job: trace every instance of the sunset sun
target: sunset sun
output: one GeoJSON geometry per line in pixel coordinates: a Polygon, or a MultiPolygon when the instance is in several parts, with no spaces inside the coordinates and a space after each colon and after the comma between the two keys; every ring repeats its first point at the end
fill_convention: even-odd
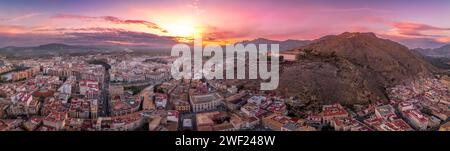
{"type": "Polygon", "coordinates": [[[168,33],[173,36],[182,37],[189,37],[189,38],[194,36],[194,34],[200,34],[201,31],[200,31],[199,27],[194,24],[195,23],[189,22],[182,22],[180,23],[176,23],[167,25],[166,30],[167,28],[168,33]]]}

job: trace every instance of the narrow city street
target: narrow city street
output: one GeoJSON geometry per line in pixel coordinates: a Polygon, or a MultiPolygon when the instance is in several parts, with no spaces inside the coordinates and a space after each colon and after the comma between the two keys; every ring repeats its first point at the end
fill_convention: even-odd
{"type": "Polygon", "coordinates": [[[102,103],[103,111],[102,109],[103,116],[108,116],[110,115],[109,110],[110,97],[109,92],[110,77],[109,72],[109,68],[106,68],[105,66],[105,76],[102,88],[102,103]]]}

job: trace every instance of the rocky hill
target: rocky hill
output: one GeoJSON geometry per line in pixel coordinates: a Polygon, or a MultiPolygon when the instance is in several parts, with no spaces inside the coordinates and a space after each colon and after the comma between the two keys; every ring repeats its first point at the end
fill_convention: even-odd
{"type": "Polygon", "coordinates": [[[374,33],[344,33],[339,35],[326,36],[314,41],[310,44],[291,51],[300,53],[303,52],[298,61],[288,65],[284,65],[281,77],[280,85],[278,89],[280,93],[297,96],[304,99],[316,100],[328,103],[335,102],[340,102],[345,104],[366,103],[376,101],[387,100],[385,88],[391,86],[419,78],[432,76],[432,72],[436,69],[425,61],[418,55],[414,53],[406,47],[390,40],[378,38],[374,33]]]}

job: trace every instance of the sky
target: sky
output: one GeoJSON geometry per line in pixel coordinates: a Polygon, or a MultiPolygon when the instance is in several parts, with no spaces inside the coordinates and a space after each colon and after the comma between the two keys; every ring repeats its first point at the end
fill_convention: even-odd
{"type": "Polygon", "coordinates": [[[401,43],[411,48],[434,48],[450,43],[450,0],[426,0],[421,1],[413,0],[372,0],[257,0],[163,0],[72,0],[1,0],[0,5],[0,47],[11,46],[32,46],[49,43],[59,43],[89,45],[147,45],[170,44],[174,42],[189,42],[193,35],[201,35],[204,41],[222,44],[259,38],[265,38],[277,40],[297,39],[302,40],[316,39],[328,35],[346,32],[375,32],[379,37],[390,39],[401,43]]]}

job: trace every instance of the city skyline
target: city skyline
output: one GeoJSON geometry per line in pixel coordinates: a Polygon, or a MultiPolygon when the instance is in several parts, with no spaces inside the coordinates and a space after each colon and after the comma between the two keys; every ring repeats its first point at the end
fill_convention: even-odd
{"type": "Polygon", "coordinates": [[[356,148],[361,151],[367,148],[381,150],[422,146],[447,146],[445,131],[450,131],[450,1],[444,0],[198,0],[0,0],[0,135],[0,143],[3,148],[64,149],[84,150],[89,149],[139,150],[143,148],[171,150],[285,150],[309,148],[330,150],[356,148]],[[401,135],[383,132],[405,132],[401,135]]]}

